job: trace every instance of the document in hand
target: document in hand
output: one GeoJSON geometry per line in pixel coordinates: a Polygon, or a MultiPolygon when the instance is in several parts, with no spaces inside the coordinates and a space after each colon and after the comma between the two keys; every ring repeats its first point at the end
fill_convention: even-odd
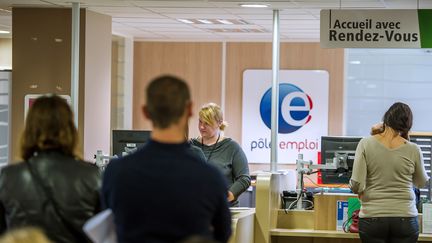
{"type": "Polygon", "coordinates": [[[83,230],[91,240],[95,243],[117,243],[117,238],[116,231],[114,221],[114,215],[110,209],[106,209],[88,220],[84,225],[83,230]]]}

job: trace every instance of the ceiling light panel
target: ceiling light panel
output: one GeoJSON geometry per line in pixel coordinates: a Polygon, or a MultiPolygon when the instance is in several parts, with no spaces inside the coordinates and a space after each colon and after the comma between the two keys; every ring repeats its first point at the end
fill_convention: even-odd
{"type": "Polygon", "coordinates": [[[213,21],[212,21],[205,19],[197,19],[197,21],[203,24],[214,24],[213,21]]]}
{"type": "Polygon", "coordinates": [[[306,34],[310,35],[309,34],[313,35],[313,34],[317,35],[321,32],[320,31],[319,29],[315,30],[297,30],[299,29],[295,30],[286,29],[282,30],[279,30],[283,33],[292,34],[298,34],[298,35],[302,34],[306,34]]]}
{"type": "MultiPolygon", "coordinates": [[[[78,1],[76,2],[81,2],[80,6],[83,7],[93,7],[98,6],[115,7],[132,6],[134,6],[129,3],[125,1],[111,0],[87,0],[83,1],[78,1]]],[[[71,2],[75,2],[76,1],[66,0],[50,0],[48,1],[42,0],[39,2],[49,2],[56,5],[60,5],[64,6],[69,7],[71,6],[71,2]]]]}
{"type": "Polygon", "coordinates": [[[283,9],[290,8],[294,8],[297,6],[296,5],[291,3],[291,2],[286,0],[280,1],[212,1],[210,0],[211,4],[220,8],[228,8],[232,9],[235,8],[242,9],[246,9],[244,8],[239,6],[239,4],[244,3],[261,3],[268,4],[270,9],[273,8],[278,8],[283,9]]]}
{"type": "Polygon", "coordinates": [[[208,14],[206,13],[213,14],[227,14],[227,12],[221,9],[215,8],[181,8],[175,7],[173,8],[145,8],[147,9],[157,13],[170,14],[174,13],[187,14],[208,14]]]}
{"type": "Polygon", "coordinates": [[[172,32],[166,32],[160,31],[162,32],[158,32],[159,34],[164,35],[170,37],[188,37],[192,38],[191,37],[195,38],[215,36],[213,33],[208,32],[204,32],[186,33],[182,32],[178,33],[172,32]]]}
{"type": "Polygon", "coordinates": [[[149,23],[147,24],[156,23],[175,24],[177,23],[177,21],[172,19],[164,18],[163,19],[160,15],[161,18],[133,18],[127,17],[115,18],[117,17],[112,18],[113,23],[114,22],[127,23],[149,23]]]}
{"type": "Polygon", "coordinates": [[[105,14],[109,15],[113,18],[117,18],[115,17],[122,18],[135,18],[152,19],[156,19],[167,18],[159,14],[148,12],[150,13],[115,13],[111,14],[107,13],[102,13],[105,14]]]}
{"type": "Polygon", "coordinates": [[[255,28],[256,29],[251,28],[249,29],[231,28],[220,28],[214,29],[208,29],[209,31],[219,33],[267,33],[271,32],[265,29],[261,29],[255,28]]]}
{"type": "Polygon", "coordinates": [[[169,17],[175,19],[234,19],[238,18],[237,16],[228,14],[184,14],[178,13],[180,14],[164,14],[164,16],[169,17]]]}
{"type": "Polygon", "coordinates": [[[239,4],[240,7],[249,8],[269,8],[270,6],[269,4],[257,3],[243,3],[239,4]]]}
{"type": "MultiPolygon", "coordinates": [[[[229,20],[221,19],[217,19],[217,23],[218,22],[222,24],[230,25],[234,24],[234,22],[229,20]]],[[[247,24],[249,23],[243,22],[241,23],[245,24],[247,24]]]]}
{"type": "Polygon", "coordinates": [[[160,23],[150,23],[152,24],[146,23],[127,23],[126,25],[133,27],[142,28],[149,28],[153,29],[164,28],[180,29],[184,30],[191,29],[197,29],[189,25],[168,24],[160,23]]]}
{"type": "Polygon", "coordinates": [[[177,19],[177,21],[188,24],[196,24],[198,25],[203,24],[222,25],[248,25],[252,24],[242,19],[177,19]]]}
{"type": "MultiPolygon", "coordinates": [[[[317,20],[317,18],[315,16],[311,15],[280,15],[280,20],[317,20]]],[[[273,17],[272,16],[262,15],[237,15],[243,19],[252,20],[267,20],[272,22],[273,21],[273,17]]]]}
{"type": "Polygon", "coordinates": [[[385,2],[381,0],[365,0],[361,1],[357,0],[332,0],[322,1],[314,0],[316,1],[304,0],[298,0],[296,1],[292,1],[292,3],[298,5],[298,7],[307,8],[311,8],[328,9],[333,8],[331,9],[342,8],[385,8],[385,2]]]}
{"type": "Polygon", "coordinates": [[[139,14],[146,13],[151,13],[151,11],[143,9],[144,8],[134,7],[111,7],[113,6],[108,7],[102,6],[104,7],[89,7],[89,9],[96,11],[102,12],[115,13],[141,13],[139,14]]]}
{"type": "Polygon", "coordinates": [[[156,1],[148,1],[144,0],[146,1],[127,1],[131,4],[135,6],[143,7],[148,8],[162,8],[166,7],[171,8],[175,7],[182,8],[190,8],[188,7],[195,8],[209,8],[214,7],[214,5],[209,3],[206,1],[199,1],[195,0],[189,1],[166,1],[162,0],[156,1]]]}
{"type": "Polygon", "coordinates": [[[259,8],[261,9],[255,8],[231,8],[233,9],[228,9],[228,12],[234,14],[267,14],[271,15],[273,14],[273,10],[269,8],[259,8]]]}

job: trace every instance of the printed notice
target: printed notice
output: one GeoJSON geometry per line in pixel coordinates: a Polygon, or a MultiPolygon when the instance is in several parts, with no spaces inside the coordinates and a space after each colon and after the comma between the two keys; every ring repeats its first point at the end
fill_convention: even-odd
{"type": "Polygon", "coordinates": [[[328,48],[424,48],[432,48],[432,23],[430,20],[432,17],[432,10],[423,9],[417,10],[321,10],[320,19],[320,39],[321,47],[328,48]]]}
{"type": "Polygon", "coordinates": [[[422,228],[422,233],[432,233],[432,204],[430,203],[425,203],[423,204],[422,213],[423,213],[422,218],[422,224],[423,230],[422,228]]]}
{"type": "Polygon", "coordinates": [[[348,201],[346,201],[338,200],[336,206],[337,206],[336,213],[336,230],[341,231],[343,231],[343,224],[348,218],[348,201]]]}

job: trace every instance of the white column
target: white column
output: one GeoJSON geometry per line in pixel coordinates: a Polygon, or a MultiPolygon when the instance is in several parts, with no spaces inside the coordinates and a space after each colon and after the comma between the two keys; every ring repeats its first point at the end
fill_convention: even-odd
{"type": "Polygon", "coordinates": [[[79,110],[78,112],[79,90],[79,44],[80,36],[79,38],[80,30],[80,3],[74,2],[72,5],[72,25],[71,58],[71,97],[72,105],[74,113],[74,119],[76,127],[78,128],[78,116],[79,110]]]}
{"type": "Polygon", "coordinates": [[[270,167],[271,172],[277,172],[277,166],[278,159],[277,155],[278,149],[277,143],[278,145],[277,135],[278,137],[278,118],[279,114],[278,110],[279,106],[279,67],[280,53],[279,14],[279,10],[274,9],[273,12],[273,30],[272,53],[272,97],[271,105],[272,103],[271,112],[271,169],[270,167]]]}

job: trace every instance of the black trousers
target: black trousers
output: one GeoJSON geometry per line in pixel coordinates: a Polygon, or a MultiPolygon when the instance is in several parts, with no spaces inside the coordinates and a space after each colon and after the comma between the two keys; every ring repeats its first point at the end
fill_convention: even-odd
{"type": "Polygon", "coordinates": [[[419,233],[419,227],[417,217],[378,217],[374,218],[359,218],[359,233],[362,243],[413,243],[417,242],[418,237],[419,233]]]}

